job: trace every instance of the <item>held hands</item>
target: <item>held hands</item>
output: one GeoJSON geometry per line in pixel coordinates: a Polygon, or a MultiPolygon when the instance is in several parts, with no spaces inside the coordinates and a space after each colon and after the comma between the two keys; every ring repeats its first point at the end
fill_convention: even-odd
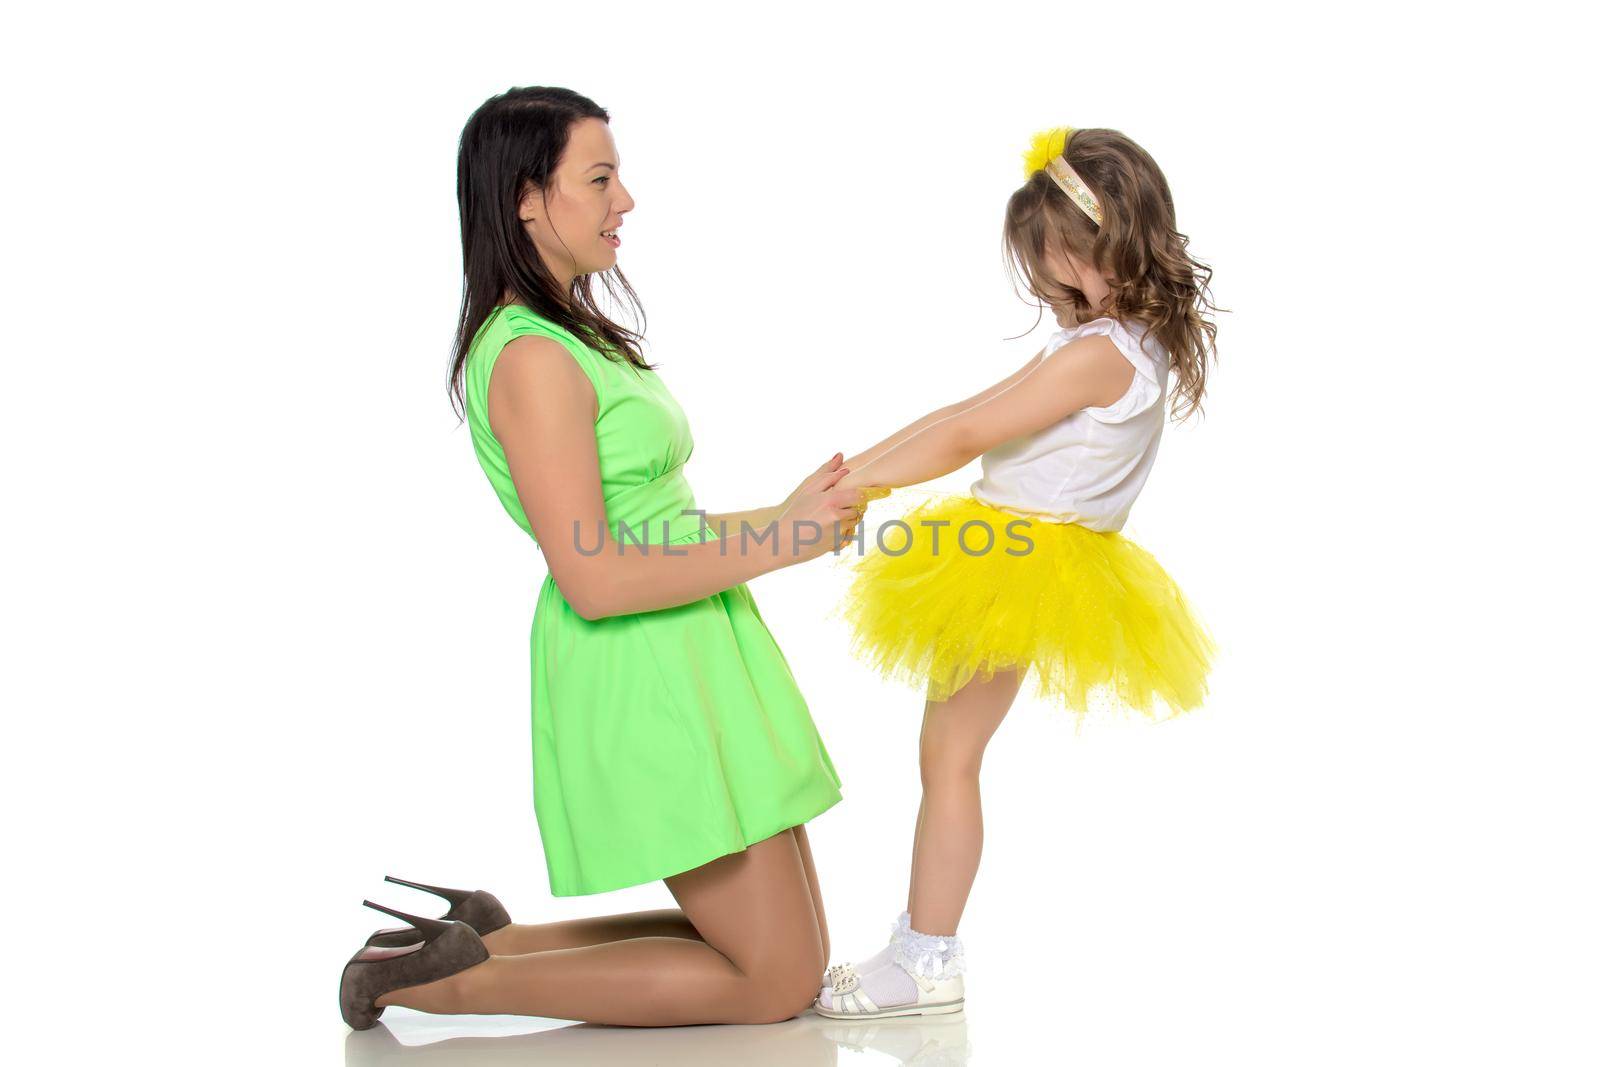
{"type": "Polygon", "coordinates": [[[889,489],[878,487],[845,488],[838,484],[850,471],[843,464],[843,453],[836,453],[803,481],[780,506],[779,522],[787,554],[799,561],[807,561],[851,543],[869,500],[887,495],[889,489]]]}
{"type": "Polygon", "coordinates": [[[891,494],[893,487],[874,484],[871,474],[860,468],[870,466],[871,460],[864,464],[860,464],[837,483],[837,488],[859,490],[861,494],[863,512],[867,502],[885,498],[891,494]]]}

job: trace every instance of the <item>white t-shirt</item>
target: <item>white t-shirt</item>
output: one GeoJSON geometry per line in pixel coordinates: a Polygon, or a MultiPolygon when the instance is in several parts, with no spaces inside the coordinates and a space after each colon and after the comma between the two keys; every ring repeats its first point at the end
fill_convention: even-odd
{"type": "Polygon", "coordinates": [[[1084,408],[1035,433],[1011,440],[981,455],[983,476],[972,484],[970,493],[993,507],[1046,521],[1075,522],[1097,531],[1121,530],[1154,462],[1165,421],[1165,404],[1170,358],[1165,349],[1138,324],[1130,326],[1103,317],[1055,333],[1045,347],[1046,356],[1075,339],[1096,334],[1107,336],[1136,369],[1128,391],[1110,406],[1084,408]]]}

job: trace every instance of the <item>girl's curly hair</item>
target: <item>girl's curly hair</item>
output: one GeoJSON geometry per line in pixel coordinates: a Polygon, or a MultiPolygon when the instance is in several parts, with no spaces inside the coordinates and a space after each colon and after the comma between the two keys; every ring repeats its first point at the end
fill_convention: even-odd
{"type": "Polygon", "coordinates": [[[1103,221],[1098,227],[1057,185],[1045,170],[1036,170],[1008,200],[1002,236],[1008,264],[1027,290],[1044,305],[1074,307],[1079,322],[1102,316],[1143,324],[1171,356],[1178,383],[1172,391],[1173,413],[1184,419],[1201,407],[1209,362],[1214,362],[1216,326],[1208,317],[1217,310],[1208,288],[1213,271],[1187,253],[1189,238],[1176,230],[1174,204],[1166,178],[1150,155],[1125,135],[1112,129],[1089,128],[1072,131],[1063,155],[1100,202],[1103,221]],[[1064,247],[1106,275],[1111,292],[1102,310],[1093,310],[1082,292],[1052,277],[1046,266],[1046,252],[1064,247]]]}

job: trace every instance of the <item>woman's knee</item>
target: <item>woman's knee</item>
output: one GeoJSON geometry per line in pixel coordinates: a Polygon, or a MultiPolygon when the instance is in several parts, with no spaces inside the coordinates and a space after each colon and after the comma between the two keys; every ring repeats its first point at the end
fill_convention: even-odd
{"type": "Polygon", "coordinates": [[[747,1006],[752,1022],[775,1022],[791,1018],[805,1011],[813,1002],[821,986],[827,962],[822,946],[820,929],[813,925],[807,928],[796,922],[793,940],[779,951],[766,954],[762,963],[747,972],[747,1006]]]}
{"type": "Polygon", "coordinates": [[[733,988],[737,1001],[730,1014],[743,1022],[771,1022],[794,1017],[811,1004],[819,990],[827,962],[813,894],[795,839],[787,831],[748,848],[744,853],[721,859],[668,883],[690,921],[694,922],[708,945],[722,953],[741,973],[733,988]]]}
{"type": "Polygon", "coordinates": [[[791,964],[776,972],[754,977],[747,1004],[748,1023],[774,1023],[793,1018],[811,1006],[821,986],[825,963],[820,963],[813,969],[791,964]]]}

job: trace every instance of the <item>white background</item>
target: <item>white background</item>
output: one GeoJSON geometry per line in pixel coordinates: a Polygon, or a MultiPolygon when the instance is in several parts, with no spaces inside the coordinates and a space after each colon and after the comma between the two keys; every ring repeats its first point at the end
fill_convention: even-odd
{"type": "MultiPolygon", "coordinates": [[[[140,1047],[169,1063],[898,1063],[916,1047],[971,1048],[970,1063],[1594,1063],[1597,926],[1592,469],[1594,187],[1581,30],[1547,5],[973,5],[530,5],[94,6],[12,15],[4,46],[6,644],[6,1059],[44,1064],[140,1047]],[[487,96],[524,84],[569,85],[607,107],[633,194],[621,260],[649,312],[649,353],[691,417],[696,447],[688,472],[703,507],[731,511],[778,501],[806,471],[1015,370],[1044,338],[1000,269],[998,224],[1030,133],[1057,124],[1122,128],[1161,161],[1195,253],[1215,267],[1221,346],[1204,418],[1172,427],[1128,530],[1178,578],[1224,646],[1205,709],[1173,724],[1069,722],[1024,698],[998,733],[985,766],[986,857],[966,915],[969,1009],[953,1028],[834,1032],[812,1017],[770,1028],[595,1032],[550,1020],[429,1017],[392,1008],[377,1031],[351,1035],[335,1011],[338,969],[381,918],[361,898],[434,914],[439,902],[381,882],[382,874],[493,890],[522,922],[666,905],[660,884],[592,898],[551,899],[530,799],[527,632],[543,560],[495,501],[443,389],[460,285],[454,154],[462,123],[487,96]]],[[[875,951],[902,904],[916,798],[919,698],[854,664],[832,610],[843,585],[826,560],[760,578],[752,586],[839,767],[846,800],[811,825],[838,960],[875,951]]]]}

